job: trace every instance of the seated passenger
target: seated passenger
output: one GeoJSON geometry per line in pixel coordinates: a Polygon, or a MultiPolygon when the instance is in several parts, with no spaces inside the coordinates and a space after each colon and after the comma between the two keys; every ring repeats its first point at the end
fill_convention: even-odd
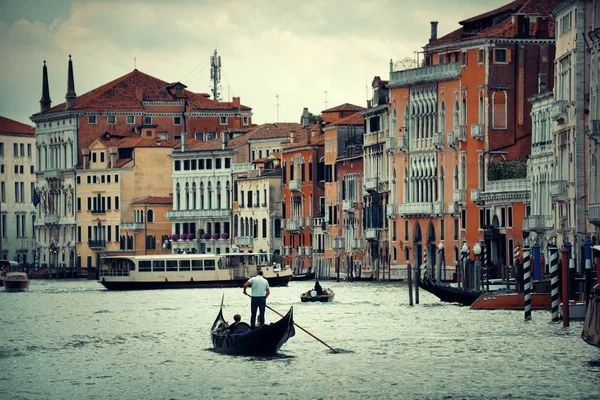
{"type": "Polygon", "coordinates": [[[234,323],[230,325],[229,330],[230,334],[239,334],[247,332],[249,329],[249,327],[247,323],[241,322],[241,317],[239,314],[235,314],[234,317],[234,323]]]}

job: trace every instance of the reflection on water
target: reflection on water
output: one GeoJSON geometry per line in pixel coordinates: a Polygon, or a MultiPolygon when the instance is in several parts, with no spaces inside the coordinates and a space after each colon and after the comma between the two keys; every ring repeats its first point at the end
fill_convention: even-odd
{"type": "MultiPolygon", "coordinates": [[[[432,399],[600,399],[600,352],[580,339],[581,323],[574,323],[568,330],[551,323],[549,312],[535,311],[531,322],[524,322],[522,311],[476,311],[439,302],[427,293],[421,293],[421,304],[409,308],[406,284],[326,283],[337,293],[333,303],[300,303],[299,295],[310,286],[310,282],[292,282],[289,288],[273,288],[268,305],[281,313],[293,306],[297,323],[338,351],[334,352],[299,329],[277,357],[266,358],[225,356],[211,351],[210,327],[216,317],[223,293],[225,297],[224,315],[230,320],[236,312],[248,319],[250,301],[237,289],[193,289],[131,292],[108,292],[94,281],[34,281],[26,293],[4,293],[0,288],[0,325],[3,339],[0,343],[0,398],[70,398],[103,399],[126,398],[233,398],[241,395],[245,398],[360,399],[383,398],[432,399]]],[[[267,323],[280,317],[267,310],[267,323]]]]}

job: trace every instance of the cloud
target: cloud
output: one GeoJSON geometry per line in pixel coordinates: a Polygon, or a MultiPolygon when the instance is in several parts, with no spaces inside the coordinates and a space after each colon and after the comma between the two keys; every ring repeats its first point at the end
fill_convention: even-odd
{"type": "Polygon", "coordinates": [[[55,105],[65,100],[68,55],[73,54],[77,94],[81,94],[131,71],[136,59],[137,68],[166,81],[182,81],[193,91],[210,92],[210,76],[207,60],[217,46],[223,62],[222,97],[240,96],[243,103],[254,108],[255,122],[275,121],[277,117],[276,95],[279,95],[279,121],[298,121],[303,107],[317,113],[325,108],[325,90],[329,107],[346,102],[364,105],[367,97],[366,86],[375,74],[387,79],[390,58],[397,60],[413,55],[429,40],[429,20],[438,20],[440,36],[458,27],[457,21],[503,5],[507,0],[464,0],[458,8],[455,1],[423,0],[406,7],[406,3],[390,0],[349,0],[292,2],[263,0],[245,1],[229,0],[178,0],[166,2],[155,0],[82,0],[72,2],[69,8],[56,13],[51,21],[34,14],[32,10],[0,17],[0,54],[4,54],[0,61],[0,114],[25,122],[38,110],[41,93],[41,66],[44,59],[48,61],[51,96],[55,105]]]}

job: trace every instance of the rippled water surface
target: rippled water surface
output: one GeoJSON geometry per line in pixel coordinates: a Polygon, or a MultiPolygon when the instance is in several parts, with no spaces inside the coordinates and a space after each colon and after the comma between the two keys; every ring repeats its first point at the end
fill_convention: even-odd
{"type": "MultiPolygon", "coordinates": [[[[443,303],[421,291],[421,305],[409,308],[407,284],[345,283],[323,282],[336,292],[335,302],[326,304],[304,304],[299,301],[299,294],[310,287],[311,282],[292,282],[288,288],[274,288],[268,304],[282,313],[294,305],[296,322],[342,352],[335,354],[300,330],[283,348],[280,357],[267,359],[224,356],[212,352],[209,329],[217,314],[221,296],[225,295],[225,315],[229,318],[238,311],[246,319],[249,313],[249,299],[238,289],[204,289],[122,292],[109,292],[94,281],[32,281],[28,293],[6,293],[0,288],[0,399],[219,399],[223,398],[360,399],[383,398],[430,399],[600,399],[600,351],[580,340],[581,322],[575,322],[568,330],[551,323],[549,312],[534,312],[532,322],[523,322],[523,312],[503,311],[478,311],[443,303]]],[[[267,311],[267,322],[278,320],[277,314],[267,311]]]]}

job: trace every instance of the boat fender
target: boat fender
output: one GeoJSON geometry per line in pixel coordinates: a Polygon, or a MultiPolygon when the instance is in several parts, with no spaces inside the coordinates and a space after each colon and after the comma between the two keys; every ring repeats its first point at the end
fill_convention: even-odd
{"type": "Polygon", "coordinates": [[[310,293],[311,297],[317,297],[317,292],[314,290],[313,289],[310,293]]]}
{"type": "Polygon", "coordinates": [[[190,281],[193,282],[194,281],[193,278],[194,277],[190,278],[190,281]]]}
{"type": "Polygon", "coordinates": [[[277,273],[276,276],[279,277],[279,273],[277,273]]]}
{"type": "Polygon", "coordinates": [[[168,282],[168,278],[165,278],[165,282],[168,282]]]}

